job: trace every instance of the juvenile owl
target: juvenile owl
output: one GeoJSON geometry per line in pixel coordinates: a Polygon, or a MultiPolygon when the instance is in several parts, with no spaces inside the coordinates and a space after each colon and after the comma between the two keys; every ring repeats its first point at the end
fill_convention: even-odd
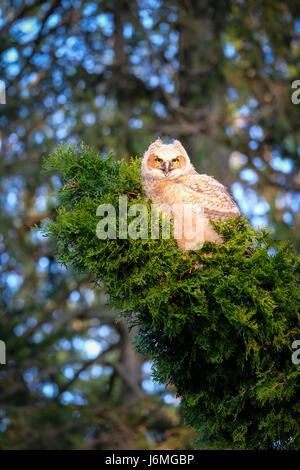
{"type": "Polygon", "coordinates": [[[146,195],[157,207],[160,212],[167,213],[169,217],[184,220],[185,214],[189,214],[190,219],[193,219],[191,233],[186,230],[187,223],[182,224],[182,229],[175,237],[179,248],[183,250],[199,249],[206,240],[219,244],[224,240],[213,229],[208,219],[224,222],[226,219],[240,215],[240,211],[237,205],[227,191],[225,187],[214,178],[204,174],[198,174],[194,168],[182,144],[177,140],[167,145],[158,139],[149,146],[145,153],[142,162],[141,179],[146,195]],[[195,223],[197,222],[196,214],[200,215],[201,225],[195,223]],[[191,212],[185,211],[187,207],[191,212]]]}

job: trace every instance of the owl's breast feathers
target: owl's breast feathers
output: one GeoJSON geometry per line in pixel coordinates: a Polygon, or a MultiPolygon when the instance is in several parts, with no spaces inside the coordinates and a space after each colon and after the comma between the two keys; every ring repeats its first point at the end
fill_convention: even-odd
{"type": "Polygon", "coordinates": [[[206,217],[216,221],[220,220],[223,221],[231,217],[236,217],[241,214],[237,205],[224,186],[212,177],[205,175],[201,175],[195,172],[191,174],[181,176],[174,180],[153,181],[148,188],[145,188],[147,196],[151,198],[154,203],[164,203],[169,205],[178,204],[190,204],[202,206],[206,217]]]}

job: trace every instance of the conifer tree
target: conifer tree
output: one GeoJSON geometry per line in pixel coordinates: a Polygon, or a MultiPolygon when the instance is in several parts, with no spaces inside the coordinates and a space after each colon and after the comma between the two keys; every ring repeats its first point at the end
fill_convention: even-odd
{"type": "Polygon", "coordinates": [[[146,204],[140,182],[140,159],[115,161],[112,155],[102,158],[84,144],[79,151],[73,146],[61,146],[45,161],[45,169],[59,171],[64,185],[58,192],[59,206],[57,220],[44,223],[44,234],[56,241],[58,261],[80,273],[92,273],[96,286],[99,282],[105,285],[112,305],[117,308],[117,315],[127,318],[129,327],[138,327],[135,343],[137,351],[153,358],[155,378],[161,382],[175,385],[182,401],[186,423],[197,430],[196,448],[247,449],[300,449],[299,366],[292,361],[292,344],[299,336],[299,259],[290,243],[274,240],[267,229],[254,230],[246,218],[230,219],[224,224],[216,223],[215,227],[226,241],[221,245],[206,243],[201,250],[192,252],[187,256],[178,249],[174,239],[109,239],[101,240],[96,235],[96,228],[100,218],[95,215],[99,204],[112,204],[116,209],[116,229],[118,229],[118,208],[119,196],[127,196],[128,207],[136,203],[146,204]],[[194,269],[197,263],[204,265],[199,269],[194,269]],[[205,257],[205,252],[210,252],[213,256],[205,257]]]}

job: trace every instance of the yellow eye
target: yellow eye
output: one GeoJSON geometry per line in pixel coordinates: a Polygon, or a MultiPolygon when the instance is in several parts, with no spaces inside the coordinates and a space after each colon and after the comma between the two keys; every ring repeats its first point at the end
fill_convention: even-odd
{"type": "Polygon", "coordinates": [[[156,157],[155,160],[156,163],[162,163],[162,159],[158,157],[156,157]]]}
{"type": "Polygon", "coordinates": [[[179,163],[179,158],[176,158],[172,160],[172,163],[176,165],[177,164],[179,163]]]}

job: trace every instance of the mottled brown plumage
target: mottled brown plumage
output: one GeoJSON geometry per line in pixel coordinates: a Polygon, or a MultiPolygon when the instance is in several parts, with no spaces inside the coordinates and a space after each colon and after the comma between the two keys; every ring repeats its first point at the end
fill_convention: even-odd
{"type": "Polygon", "coordinates": [[[208,219],[224,221],[229,218],[238,216],[240,211],[237,205],[224,186],[214,178],[204,174],[198,174],[194,168],[182,144],[176,139],[172,144],[166,145],[159,139],[150,145],[144,155],[142,163],[141,180],[147,197],[157,205],[159,210],[166,212],[173,218],[183,212],[184,205],[192,205],[194,213],[201,210],[203,215],[203,230],[198,232],[193,240],[187,238],[184,231],[182,238],[177,240],[177,244],[182,250],[197,249],[200,242],[207,241],[218,243],[222,243],[222,238],[215,232],[210,224],[208,219]]]}

